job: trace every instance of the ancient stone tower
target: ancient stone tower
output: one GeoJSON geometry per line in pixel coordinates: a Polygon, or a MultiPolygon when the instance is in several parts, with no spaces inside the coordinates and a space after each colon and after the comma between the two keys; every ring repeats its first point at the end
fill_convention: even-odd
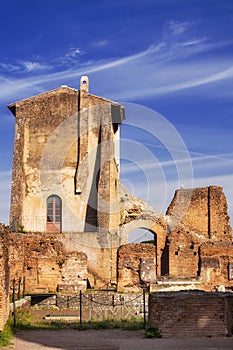
{"type": "Polygon", "coordinates": [[[85,252],[89,255],[91,249],[92,262],[96,266],[96,258],[93,250],[98,249],[98,260],[100,264],[102,259],[99,255],[100,249],[105,254],[104,249],[107,249],[108,259],[112,259],[113,249],[119,247],[121,240],[118,231],[120,217],[118,192],[119,176],[119,127],[124,117],[124,109],[121,105],[106,99],[92,95],[88,90],[89,85],[88,77],[82,76],[80,82],[80,91],[64,86],[12,104],[8,106],[15,117],[15,133],[10,220],[12,226],[15,231],[64,234],[64,242],[74,248],[85,252]]]}
{"type": "Polygon", "coordinates": [[[89,94],[88,89],[88,77],[81,77],[80,91],[64,86],[54,90],[11,104],[9,108],[15,116],[16,121],[11,207],[11,222],[13,226],[22,227],[27,232],[61,232],[65,233],[97,231],[101,229],[112,230],[118,226],[117,214],[119,210],[117,206],[117,193],[119,177],[118,152],[118,145],[119,127],[124,117],[124,111],[122,106],[102,98],[89,94]]]}

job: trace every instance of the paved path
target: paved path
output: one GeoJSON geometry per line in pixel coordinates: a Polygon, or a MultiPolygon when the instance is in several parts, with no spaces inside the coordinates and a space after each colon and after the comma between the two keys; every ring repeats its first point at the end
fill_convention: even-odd
{"type": "Polygon", "coordinates": [[[101,350],[188,350],[233,350],[233,338],[217,338],[185,339],[144,339],[144,331],[129,331],[113,330],[83,331],[83,332],[72,330],[50,331],[41,331],[17,331],[14,341],[14,346],[10,349],[19,350],[101,350]]]}

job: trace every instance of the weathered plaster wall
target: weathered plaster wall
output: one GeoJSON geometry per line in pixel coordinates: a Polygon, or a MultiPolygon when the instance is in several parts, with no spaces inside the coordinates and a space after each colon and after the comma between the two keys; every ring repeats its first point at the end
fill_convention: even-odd
{"type": "Polygon", "coordinates": [[[100,288],[106,288],[110,287],[111,283],[116,283],[116,277],[117,269],[116,265],[117,261],[116,256],[118,247],[122,244],[117,233],[106,232],[103,241],[103,233],[87,232],[83,233],[79,233],[69,234],[60,235],[59,240],[61,240],[67,250],[75,250],[84,252],[87,256],[88,274],[88,279],[91,287],[100,288]]]}
{"type": "Polygon", "coordinates": [[[46,232],[46,200],[49,195],[56,194],[62,199],[62,233],[71,232],[97,231],[102,228],[106,230],[117,230],[119,223],[119,207],[118,192],[119,172],[115,157],[115,139],[119,137],[118,126],[122,118],[120,105],[115,104],[119,111],[118,119],[114,122],[112,111],[114,103],[96,96],[63,86],[58,89],[18,102],[9,106],[16,118],[13,174],[11,208],[11,223],[15,218],[18,223],[18,227],[22,226],[26,232],[46,232]]]}
{"type": "MultiPolygon", "coordinates": [[[[12,181],[11,216],[11,223],[14,217],[28,231],[44,232],[46,219],[46,207],[41,197],[41,186],[40,181],[43,185],[43,173],[40,179],[40,168],[43,167],[42,157],[46,149],[46,146],[50,137],[65,119],[77,112],[77,91],[73,89],[69,89],[65,87],[39,95],[35,98],[26,99],[17,103],[11,108],[16,116],[15,132],[14,155],[12,181]]],[[[53,177],[55,185],[58,175],[52,165],[57,163],[55,158],[46,159],[47,167],[50,171],[49,176],[53,177]]],[[[49,194],[53,193],[55,187],[47,189],[49,194]]],[[[50,152],[53,158],[55,152],[51,148],[50,152]]],[[[67,142],[64,138],[61,147],[67,142]]]]}

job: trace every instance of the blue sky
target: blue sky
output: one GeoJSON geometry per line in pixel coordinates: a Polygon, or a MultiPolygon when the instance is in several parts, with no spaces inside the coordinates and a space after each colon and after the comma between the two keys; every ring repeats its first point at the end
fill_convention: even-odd
{"type": "Polygon", "coordinates": [[[180,187],[215,185],[223,186],[229,205],[229,213],[233,218],[233,159],[232,138],[233,120],[233,2],[229,0],[110,0],[25,1],[10,0],[1,2],[0,23],[0,118],[1,144],[0,193],[1,197],[0,212],[0,222],[8,222],[14,124],[14,118],[6,107],[10,103],[58,87],[63,84],[78,88],[80,75],[88,75],[90,80],[90,92],[94,94],[125,103],[127,113],[125,123],[122,127],[122,158],[121,175],[123,184],[135,194],[147,200],[161,212],[165,212],[175,190],[180,187]]]}

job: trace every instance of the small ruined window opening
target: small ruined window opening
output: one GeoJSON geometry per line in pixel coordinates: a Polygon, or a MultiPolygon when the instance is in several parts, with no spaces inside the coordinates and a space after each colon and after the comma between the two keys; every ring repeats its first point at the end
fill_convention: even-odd
{"type": "Polygon", "coordinates": [[[17,219],[15,218],[13,218],[12,225],[12,232],[17,232],[17,219]]]}
{"type": "Polygon", "coordinates": [[[177,252],[176,250],[175,255],[178,255],[178,251],[177,252]]]}
{"type": "Polygon", "coordinates": [[[198,255],[197,254],[197,252],[194,252],[194,256],[198,255]]]}
{"type": "Polygon", "coordinates": [[[228,278],[229,280],[233,280],[233,262],[229,262],[228,267],[228,278]]]}
{"type": "Polygon", "coordinates": [[[62,202],[60,197],[56,195],[52,195],[47,198],[47,224],[46,231],[49,232],[60,233],[61,231],[62,217],[62,202]]]}
{"type": "Polygon", "coordinates": [[[84,84],[87,84],[87,82],[88,81],[84,80],[83,79],[82,84],[86,85],[84,84]]]}

